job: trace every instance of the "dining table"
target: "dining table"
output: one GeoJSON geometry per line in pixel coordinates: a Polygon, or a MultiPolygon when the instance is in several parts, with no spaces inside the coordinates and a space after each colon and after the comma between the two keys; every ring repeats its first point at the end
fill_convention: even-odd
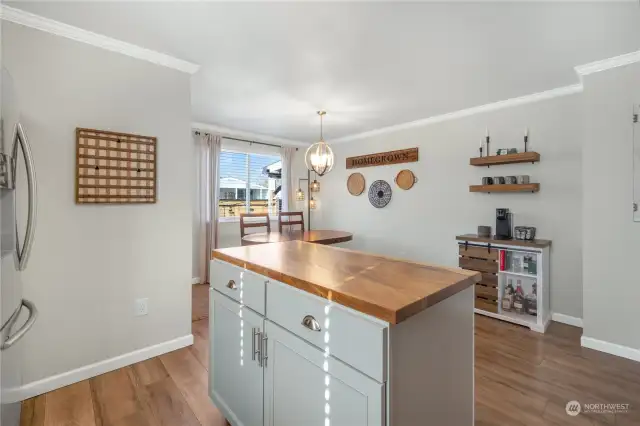
{"type": "Polygon", "coordinates": [[[242,246],[292,241],[299,240],[307,242],[327,245],[350,241],[353,239],[353,234],[348,232],[335,230],[310,230],[306,231],[296,230],[291,231],[255,233],[245,235],[242,239],[242,246]]]}

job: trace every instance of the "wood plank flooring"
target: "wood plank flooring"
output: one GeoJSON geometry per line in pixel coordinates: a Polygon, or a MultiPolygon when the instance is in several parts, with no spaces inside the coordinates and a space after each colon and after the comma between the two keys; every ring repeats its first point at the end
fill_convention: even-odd
{"type": "MultiPolygon", "coordinates": [[[[520,327],[476,315],[476,426],[564,425],[589,426],[614,425],[640,425],[640,364],[580,347],[580,329],[553,322],[544,336],[520,327]],[[582,413],[573,418],[565,413],[565,404],[572,400],[587,403],[616,403],[631,404],[628,414],[606,414],[582,413]]],[[[39,396],[24,402],[20,426],[225,426],[224,419],[207,397],[208,327],[207,319],[193,323],[194,345],[171,353],[39,396]]]]}

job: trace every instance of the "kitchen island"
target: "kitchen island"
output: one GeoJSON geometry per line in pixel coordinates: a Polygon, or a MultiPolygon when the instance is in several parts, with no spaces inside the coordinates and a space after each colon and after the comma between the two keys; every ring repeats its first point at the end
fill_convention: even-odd
{"type": "Polygon", "coordinates": [[[482,278],[477,272],[400,260],[333,247],[293,241],[215,250],[212,255],[210,313],[210,397],[233,426],[357,426],[472,425],[474,405],[473,381],[474,369],[473,325],[474,285],[482,278]]]}

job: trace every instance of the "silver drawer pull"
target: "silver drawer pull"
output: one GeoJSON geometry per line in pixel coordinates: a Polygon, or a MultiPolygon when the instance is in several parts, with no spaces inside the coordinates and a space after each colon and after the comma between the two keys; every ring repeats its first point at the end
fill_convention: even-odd
{"type": "Polygon", "coordinates": [[[303,319],[301,324],[312,331],[317,331],[317,332],[321,331],[321,328],[319,324],[316,319],[312,316],[310,315],[306,315],[303,319]]]}
{"type": "Polygon", "coordinates": [[[262,362],[260,366],[266,368],[267,366],[267,361],[268,357],[267,352],[268,338],[265,333],[262,335],[261,352],[261,358],[262,362]]]}
{"type": "Polygon", "coordinates": [[[258,328],[252,328],[252,360],[255,361],[256,359],[256,355],[257,353],[259,359],[260,355],[260,341],[258,344],[258,349],[256,349],[256,344],[255,346],[256,338],[257,337],[259,341],[261,337],[261,333],[258,328]]]}
{"type": "Polygon", "coordinates": [[[228,285],[227,283],[226,287],[232,290],[236,290],[237,288],[237,286],[234,280],[229,280],[228,285]]]}

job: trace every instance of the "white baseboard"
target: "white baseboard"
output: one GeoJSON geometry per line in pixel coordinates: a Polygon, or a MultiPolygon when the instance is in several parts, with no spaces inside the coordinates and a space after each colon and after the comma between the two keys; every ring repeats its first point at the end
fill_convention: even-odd
{"type": "Polygon", "coordinates": [[[573,326],[581,328],[583,328],[583,322],[582,318],[574,317],[558,313],[553,313],[552,316],[552,321],[553,321],[573,326]]]}
{"type": "Polygon", "coordinates": [[[581,346],[625,358],[635,361],[640,362],[640,349],[636,349],[612,343],[584,336],[581,339],[581,346]]]}
{"type": "Polygon", "coordinates": [[[193,335],[190,334],[185,336],[141,349],[69,371],[43,379],[29,383],[17,388],[5,389],[2,393],[2,400],[9,403],[20,401],[70,385],[112,371],[170,352],[189,346],[193,344],[193,335]]]}
{"type": "Polygon", "coordinates": [[[192,285],[199,284],[201,283],[200,278],[198,277],[193,277],[192,280],[192,285]]]}

